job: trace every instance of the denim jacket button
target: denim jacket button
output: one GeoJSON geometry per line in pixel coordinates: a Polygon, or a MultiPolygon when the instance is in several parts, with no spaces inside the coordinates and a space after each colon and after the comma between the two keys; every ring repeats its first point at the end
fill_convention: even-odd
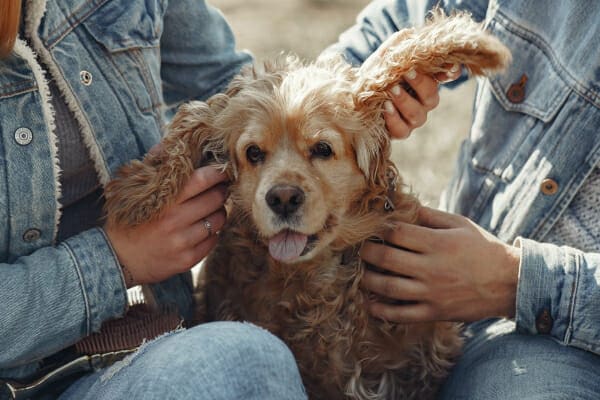
{"type": "Polygon", "coordinates": [[[544,309],[538,316],[536,320],[536,326],[538,333],[543,334],[548,334],[551,332],[553,324],[553,320],[548,309],[544,309]]]}
{"type": "Polygon", "coordinates": [[[80,79],[83,85],[87,86],[91,85],[93,77],[91,73],[89,71],[83,70],[81,71],[80,72],[80,79]]]}
{"type": "Polygon", "coordinates": [[[541,190],[544,195],[549,195],[547,196],[554,195],[558,190],[558,183],[554,180],[549,178],[542,180],[541,186],[541,190]]]}
{"type": "Polygon", "coordinates": [[[31,228],[33,229],[28,229],[23,235],[23,240],[28,243],[33,242],[37,240],[41,237],[41,232],[39,229],[31,228]]]}
{"type": "Polygon", "coordinates": [[[25,146],[31,143],[33,136],[32,132],[29,128],[23,127],[16,129],[14,136],[15,140],[19,145],[24,146],[25,146]]]}

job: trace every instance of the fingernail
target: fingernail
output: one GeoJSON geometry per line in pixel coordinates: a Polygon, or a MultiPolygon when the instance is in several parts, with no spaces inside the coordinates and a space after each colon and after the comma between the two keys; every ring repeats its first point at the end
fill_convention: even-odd
{"type": "Polygon", "coordinates": [[[456,63],[454,64],[453,64],[451,68],[450,68],[448,72],[453,74],[459,71],[460,69],[460,65],[456,63]]]}
{"type": "Polygon", "coordinates": [[[395,96],[399,96],[401,93],[401,89],[399,85],[397,84],[393,86],[390,91],[395,96]]]}
{"type": "Polygon", "coordinates": [[[390,100],[386,100],[384,103],[384,106],[385,112],[390,114],[394,113],[395,109],[394,106],[390,100]]]}
{"type": "Polygon", "coordinates": [[[405,74],[405,78],[411,80],[415,79],[417,75],[416,70],[412,69],[405,74]]]}

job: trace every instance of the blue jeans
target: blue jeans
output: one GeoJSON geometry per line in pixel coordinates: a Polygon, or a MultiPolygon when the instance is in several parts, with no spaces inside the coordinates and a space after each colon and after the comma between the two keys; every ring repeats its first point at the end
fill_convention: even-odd
{"type": "Polygon", "coordinates": [[[535,335],[524,335],[516,333],[514,322],[505,320],[488,320],[471,324],[466,331],[467,340],[463,355],[453,369],[441,392],[439,400],[532,400],[536,399],[551,400],[595,400],[600,399],[600,357],[592,353],[559,344],[549,336],[535,335]]]}
{"type": "Polygon", "coordinates": [[[72,385],[60,396],[60,400],[169,399],[258,399],[262,400],[307,399],[293,355],[283,342],[265,330],[251,324],[235,322],[214,322],[167,334],[145,344],[133,355],[107,368],[81,378],[72,385]]]}

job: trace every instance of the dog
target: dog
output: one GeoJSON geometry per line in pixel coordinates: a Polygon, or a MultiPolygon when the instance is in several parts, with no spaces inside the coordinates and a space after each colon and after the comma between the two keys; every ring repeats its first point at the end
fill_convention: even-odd
{"type": "Polygon", "coordinates": [[[204,262],[202,283],[196,293],[198,321],[233,320],[253,322],[281,338],[294,353],[310,399],[432,399],[461,348],[460,325],[448,322],[409,324],[392,323],[372,317],[366,309],[373,296],[359,285],[366,267],[356,252],[362,242],[381,235],[400,221],[415,223],[419,201],[406,189],[391,159],[390,141],[382,115],[384,101],[389,98],[387,91],[412,69],[429,75],[446,71],[449,65],[462,64],[473,76],[501,71],[510,61],[510,52],[464,13],[448,17],[436,12],[425,26],[396,33],[360,68],[351,67],[339,57],[322,57],[308,64],[290,56],[248,68],[232,81],[227,91],[204,102],[191,102],[180,107],[162,144],[163,149],[125,167],[105,189],[107,218],[113,223],[131,226],[157,218],[174,200],[194,169],[206,164],[218,164],[231,176],[227,223],[219,234],[221,240],[204,262]]]}

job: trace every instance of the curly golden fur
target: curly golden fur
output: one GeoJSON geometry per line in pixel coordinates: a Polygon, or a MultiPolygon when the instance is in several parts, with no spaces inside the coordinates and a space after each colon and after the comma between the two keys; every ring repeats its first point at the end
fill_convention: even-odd
{"type": "Polygon", "coordinates": [[[463,14],[450,17],[436,15],[425,27],[398,32],[385,43],[376,56],[358,69],[345,64],[340,57],[323,58],[307,65],[290,56],[264,65],[264,69],[249,68],[233,80],[226,93],[213,96],[208,102],[192,102],[181,107],[162,143],[162,151],[124,167],[106,189],[107,217],[114,223],[133,225],[159,217],[175,198],[194,169],[207,163],[220,164],[231,176],[228,221],[215,248],[205,262],[203,284],[197,291],[199,321],[222,319],[252,321],[282,338],[294,353],[311,399],[431,399],[461,347],[458,325],[451,323],[395,324],[373,318],[366,310],[370,295],[359,286],[365,266],[354,251],[362,241],[379,235],[399,221],[414,222],[419,201],[405,190],[390,157],[390,143],[381,114],[388,88],[412,68],[424,73],[440,72],[453,63],[463,64],[475,75],[503,69],[511,58],[506,48],[463,14]]]}

